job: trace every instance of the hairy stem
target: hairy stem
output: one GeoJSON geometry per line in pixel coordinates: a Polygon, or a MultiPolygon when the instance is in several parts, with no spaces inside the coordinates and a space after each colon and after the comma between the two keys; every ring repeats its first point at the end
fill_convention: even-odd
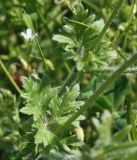
{"type": "MultiPolygon", "coordinates": [[[[122,5],[124,0],[119,0],[119,1],[112,13],[105,25],[101,32],[98,36],[93,42],[92,45],[91,50],[94,50],[98,44],[102,39],[107,30],[111,24],[113,20],[117,14],[119,10],[122,5]]],[[[66,81],[66,82],[61,89],[60,93],[63,93],[64,89],[65,89],[66,85],[70,85],[71,83],[70,79],[68,78],[66,81]]],[[[71,77],[75,78],[74,79],[78,77],[79,76],[80,76],[81,71],[78,71],[77,75],[74,71],[73,71],[70,76],[71,77]]],[[[82,58],[84,59],[87,55],[86,55],[82,58]]],[[[72,22],[74,22],[73,19],[72,22]]],[[[78,21],[77,23],[79,24],[78,21]]],[[[85,27],[87,27],[86,25],[85,27]]]]}
{"type": "Polygon", "coordinates": [[[71,74],[70,72],[70,74],[60,89],[59,93],[60,97],[63,93],[66,86],[70,86],[68,85],[71,84],[73,81],[74,83],[74,79],[75,81],[76,77],[80,75],[80,73],[83,73],[81,72],[75,72],[75,68],[71,74]]]}
{"type": "Polygon", "coordinates": [[[49,28],[45,18],[41,12],[39,7],[37,7],[37,11],[38,15],[46,30],[47,34],[50,39],[52,38],[52,35],[49,28]]]}
{"type": "MultiPolygon", "coordinates": [[[[94,69],[94,68],[89,71],[92,73],[109,73],[114,72],[119,68],[115,67],[117,68],[100,68],[94,69]]],[[[122,73],[137,73],[137,67],[133,67],[132,68],[128,68],[122,73]]]]}
{"type": "Polygon", "coordinates": [[[82,1],[90,7],[90,8],[94,10],[99,14],[101,13],[101,9],[91,1],[84,0],[82,1]]]}
{"type": "Polygon", "coordinates": [[[48,70],[48,67],[45,61],[42,49],[41,48],[38,38],[36,37],[37,46],[38,46],[40,53],[41,59],[42,59],[45,71],[46,73],[50,72],[48,70]]]}
{"type": "MultiPolygon", "coordinates": [[[[45,61],[43,51],[42,50],[38,39],[37,36],[35,37],[37,45],[39,50],[40,56],[42,60],[44,67],[45,72],[48,74],[49,70],[48,72],[48,67],[45,61]]],[[[25,10],[22,11],[26,14],[25,15],[27,20],[33,32],[34,35],[36,33],[34,29],[34,28],[30,22],[30,20],[28,18],[27,14],[25,10]]]]}
{"type": "Polygon", "coordinates": [[[15,82],[12,78],[8,70],[2,61],[1,59],[0,61],[0,65],[2,69],[10,81],[11,83],[17,91],[20,95],[22,92],[15,82]]]}
{"type": "Polygon", "coordinates": [[[87,108],[91,107],[93,104],[106,89],[117,77],[121,75],[122,72],[123,74],[123,70],[124,71],[137,60],[137,52],[136,54],[132,56],[129,60],[125,61],[125,63],[121,65],[122,66],[118,68],[120,69],[118,69],[103,83],[98,89],[87,101],[81,108],[66,121],[61,127],[57,128],[57,131],[56,129],[55,134],[57,134],[57,135],[62,132],[63,132],[64,128],[65,129],[75,120],[82,114],[87,110],[87,108]]]}
{"type": "Polygon", "coordinates": [[[107,30],[116,16],[123,3],[124,0],[119,0],[118,3],[110,16],[105,25],[98,37],[94,40],[92,44],[91,49],[94,50],[98,44],[105,34],[107,30]]]}

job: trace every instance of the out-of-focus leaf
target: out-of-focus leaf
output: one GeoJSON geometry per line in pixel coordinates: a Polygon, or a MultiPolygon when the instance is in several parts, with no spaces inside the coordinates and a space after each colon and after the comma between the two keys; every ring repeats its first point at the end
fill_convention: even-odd
{"type": "Polygon", "coordinates": [[[123,76],[119,78],[118,79],[115,84],[114,95],[114,103],[115,107],[119,107],[123,102],[125,99],[125,95],[126,97],[129,93],[131,89],[130,83],[126,77],[124,76],[123,76]]]}

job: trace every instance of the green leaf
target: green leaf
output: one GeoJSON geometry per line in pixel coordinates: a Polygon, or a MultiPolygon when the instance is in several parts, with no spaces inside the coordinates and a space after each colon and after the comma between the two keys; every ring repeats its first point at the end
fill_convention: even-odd
{"type": "Polygon", "coordinates": [[[106,39],[100,39],[102,40],[98,43],[93,51],[93,45],[92,45],[95,40],[104,27],[104,23],[103,19],[95,21],[95,15],[89,15],[87,9],[84,9],[83,5],[81,3],[75,7],[73,18],[71,19],[66,18],[64,22],[65,24],[60,35],[54,35],[53,40],[54,40],[60,43],[64,44],[63,47],[65,51],[65,58],[70,59],[71,59],[76,62],[76,65],[78,70],[83,70],[81,69],[85,68],[89,71],[92,66],[100,67],[104,66],[103,67],[107,66],[108,67],[113,61],[113,60],[117,58],[117,50],[116,52],[114,48],[113,50],[110,41],[106,39]],[[91,54],[92,51],[93,53],[91,54]]]}
{"type": "Polygon", "coordinates": [[[111,133],[112,121],[112,117],[109,111],[105,110],[101,118],[102,123],[101,123],[95,118],[93,118],[93,122],[98,132],[99,136],[98,140],[97,141],[97,145],[100,146],[98,145],[107,146],[111,141],[111,133]]]}
{"type": "Polygon", "coordinates": [[[75,46],[76,45],[74,41],[72,41],[74,40],[70,38],[62,35],[54,35],[53,38],[53,40],[58,41],[60,43],[69,44],[73,46],[75,46]]]}
{"type": "MultiPolygon", "coordinates": [[[[71,129],[78,126],[80,120],[83,120],[83,116],[81,116],[72,123],[69,130],[67,130],[67,133],[61,133],[61,135],[60,136],[55,138],[54,131],[55,133],[56,128],[60,126],[70,117],[72,113],[76,112],[84,103],[83,101],[78,101],[76,100],[80,93],[80,88],[78,84],[74,85],[71,89],[67,87],[65,92],[63,96],[59,97],[58,92],[58,88],[49,86],[44,86],[44,82],[42,80],[29,77],[31,78],[24,78],[24,83],[23,88],[24,86],[25,92],[22,96],[25,100],[25,105],[20,111],[28,115],[32,115],[33,116],[33,120],[32,129],[34,128],[38,130],[35,136],[35,142],[37,146],[36,149],[38,148],[39,144],[43,144],[45,148],[46,147],[50,144],[52,144],[52,146],[57,139],[57,138],[60,140],[64,138],[64,135],[68,134],[71,129]]],[[[65,146],[66,149],[69,146],[65,146]]]]}
{"type": "Polygon", "coordinates": [[[29,78],[24,78],[24,85],[23,85],[26,92],[22,94],[22,97],[25,98],[26,102],[26,106],[25,107],[21,109],[21,113],[22,112],[29,115],[33,115],[34,121],[36,121],[42,117],[47,116],[49,113],[45,111],[48,109],[50,101],[57,95],[57,88],[52,88],[48,87],[48,86],[43,88],[43,82],[41,80],[29,78]]]}
{"type": "Polygon", "coordinates": [[[113,103],[111,102],[107,96],[101,95],[103,96],[99,97],[99,99],[97,101],[97,105],[99,105],[102,109],[106,109],[110,111],[113,111],[114,107],[113,108],[113,103]]]}
{"type": "Polygon", "coordinates": [[[32,115],[35,114],[34,108],[33,110],[31,107],[24,107],[19,111],[21,112],[28,115],[32,115]]]}
{"type": "Polygon", "coordinates": [[[61,143],[66,145],[70,145],[76,147],[77,145],[77,147],[83,144],[82,143],[80,140],[78,140],[75,136],[72,136],[65,138],[61,140],[61,143]]]}
{"type": "Polygon", "coordinates": [[[104,26],[105,25],[103,20],[102,19],[97,21],[96,20],[93,24],[93,27],[97,29],[100,33],[101,32],[104,26]]]}
{"type": "Polygon", "coordinates": [[[84,102],[82,101],[76,101],[76,98],[79,96],[80,92],[80,88],[78,84],[74,85],[76,86],[73,86],[71,90],[68,88],[66,88],[66,93],[63,98],[62,101],[61,105],[60,106],[60,113],[64,115],[67,114],[73,113],[74,112],[78,109],[80,109],[78,108],[84,104],[84,102]]]}
{"type": "Polygon", "coordinates": [[[23,12],[22,17],[25,23],[28,28],[34,29],[33,22],[32,24],[31,16],[24,11],[24,14],[23,12]]]}
{"type": "Polygon", "coordinates": [[[80,61],[78,61],[77,64],[77,68],[78,70],[82,70],[84,67],[84,62],[80,61]]]}
{"type": "Polygon", "coordinates": [[[131,89],[130,83],[129,83],[128,79],[124,76],[123,76],[119,78],[118,79],[115,83],[115,87],[114,98],[114,103],[115,107],[119,107],[123,102],[125,100],[125,96],[127,96],[131,89]]]}
{"type": "Polygon", "coordinates": [[[128,156],[129,158],[131,154],[132,155],[136,153],[137,153],[137,142],[129,142],[127,143],[117,144],[117,145],[110,147],[107,149],[106,150],[106,154],[110,159],[111,160],[118,160],[120,159],[125,160],[128,156]]]}
{"type": "Polygon", "coordinates": [[[127,118],[128,124],[130,124],[132,126],[131,131],[131,136],[133,140],[137,140],[137,134],[136,121],[135,115],[133,113],[131,106],[131,104],[128,104],[127,109],[127,118]]]}
{"type": "Polygon", "coordinates": [[[50,144],[52,143],[53,144],[56,140],[55,135],[47,129],[46,125],[45,124],[41,124],[39,127],[35,136],[35,144],[38,145],[42,143],[45,147],[50,144]]]}
{"type": "Polygon", "coordinates": [[[115,142],[119,143],[123,141],[128,135],[131,129],[131,126],[126,126],[126,127],[114,135],[113,134],[112,141],[112,142],[116,143],[115,142]]]}

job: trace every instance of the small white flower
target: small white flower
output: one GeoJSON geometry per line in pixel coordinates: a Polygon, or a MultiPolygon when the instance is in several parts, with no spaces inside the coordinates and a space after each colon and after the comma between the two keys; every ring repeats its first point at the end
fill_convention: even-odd
{"type": "Polygon", "coordinates": [[[32,41],[38,34],[37,33],[33,34],[33,32],[31,28],[29,28],[25,31],[27,32],[21,32],[20,36],[21,35],[26,41],[32,41]]]}

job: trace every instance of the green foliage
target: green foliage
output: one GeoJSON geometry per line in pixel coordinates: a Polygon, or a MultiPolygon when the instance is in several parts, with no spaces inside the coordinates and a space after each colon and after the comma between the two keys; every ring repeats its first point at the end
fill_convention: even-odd
{"type": "Polygon", "coordinates": [[[137,156],[137,142],[123,142],[126,140],[131,129],[131,126],[127,126],[120,131],[115,134],[112,135],[112,131],[111,133],[114,115],[110,114],[106,109],[101,117],[101,121],[98,120],[100,119],[94,118],[93,121],[96,127],[98,134],[98,138],[96,142],[95,141],[95,146],[91,149],[90,150],[86,148],[83,150],[87,150],[84,153],[84,154],[76,150],[72,151],[74,152],[70,154],[60,153],[54,151],[53,150],[49,156],[49,159],[57,158],[61,160],[66,159],[68,160],[72,158],[77,160],[78,159],[82,160],[87,159],[96,160],[100,159],[107,160],[116,160],[120,159],[123,160],[127,160],[131,158],[129,157],[133,157],[137,156]]]}
{"type": "MultiPolygon", "coordinates": [[[[25,107],[21,108],[21,112],[26,114],[31,116],[32,114],[34,123],[33,122],[32,127],[36,129],[35,139],[35,143],[37,147],[39,144],[43,144],[45,148],[46,147],[52,144],[56,144],[57,142],[63,138],[66,138],[62,132],[58,138],[55,134],[55,130],[61,125],[70,117],[72,113],[76,112],[79,108],[85,102],[76,100],[80,93],[80,89],[78,84],[77,84],[71,88],[73,89],[66,88],[66,93],[61,97],[60,98],[58,94],[59,88],[55,87],[47,86],[43,87],[44,85],[43,81],[38,79],[30,78],[24,78],[24,86],[25,92],[22,96],[25,100],[26,102],[25,107]]],[[[79,125],[79,121],[83,119],[85,117],[81,116],[80,118],[73,122],[72,126],[70,126],[70,129],[74,127],[78,127],[79,125]]],[[[69,145],[69,141],[68,140],[67,145],[69,145]]],[[[63,143],[64,139],[61,143],[63,143]]]]}
{"type": "MultiPolygon", "coordinates": [[[[17,148],[19,147],[19,143],[18,141],[19,135],[18,131],[19,123],[20,123],[19,116],[18,112],[16,99],[14,95],[12,95],[10,91],[5,89],[0,88],[0,118],[1,116],[0,125],[0,150],[6,150],[6,154],[10,154],[9,155],[15,152],[14,148],[13,147],[13,143],[15,148],[16,147],[17,148]]],[[[5,156],[4,154],[3,157],[5,156]]]]}
{"type": "Polygon", "coordinates": [[[137,52],[137,47],[136,43],[137,39],[137,0],[132,1],[128,0],[113,0],[113,2],[109,0],[45,0],[35,0],[18,0],[4,1],[0,0],[0,24],[1,28],[0,33],[0,37],[1,41],[0,46],[0,160],[12,160],[21,159],[26,160],[30,159],[45,160],[54,160],[52,159],[65,160],[136,160],[137,154],[137,111],[136,107],[137,103],[137,79],[136,75],[137,69],[136,64],[137,54],[133,55],[137,52]],[[23,39],[22,32],[29,36],[28,40],[23,39]]]}
{"type": "Polygon", "coordinates": [[[65,24],[60,35],[54,35],[53,40],[57,41],[63,45],[65,51],[65,55],[68,59],[72,59],[77,62],[76,63],[78,70],[83,70],[84,66],[90,68],[87,66],[94,67],[99,67],[106,66],[106,67],[116,58],[117,54],[116,50],[112,47],[110,42],[108,40],[104,39],[100,42],[94,50],[92,50],[92,43],[102,30],[104,26],[104,22],[101,18],[101,20],[95,20],[95,15],[90,15],[88,14],[88,10],[85,10],[82,4],[81,4],[76,7],[76,8],[74,12],[74,15],[72,20],[66,18],[65,20],[65,24]]]}
{"type": "Polygon", "coordinates": [[[130,84],[127,78],[123,76],[121,78],[116,81],[115,86],[114,101],[114,106],[116,106],[116,107],[121,105],[123,102],[125,98],[125,95],[126,97],[129,93],[131,88],[130,89],[130,84]]]}

